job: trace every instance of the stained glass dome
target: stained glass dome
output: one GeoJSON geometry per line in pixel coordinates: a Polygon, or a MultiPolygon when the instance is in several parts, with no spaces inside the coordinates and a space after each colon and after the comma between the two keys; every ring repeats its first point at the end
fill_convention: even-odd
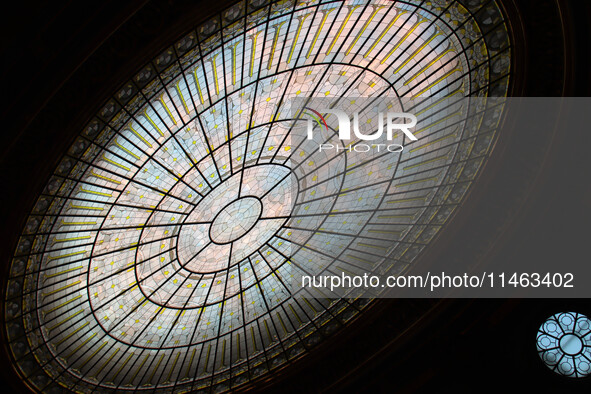
{"type": "Polygon", "coordinates": [[[251,1],[237,3],[184,36],[146,65],[103,106],[64,156],[31,213],[12,262],[6,296],[6,330],[16,367],[29,386],[48,393],[65,388],[82,392],[139,391],[184,392],[210,389],[222,391],[238,387],[300,358],[361,313],[370,300],[358,294],[336,299],[288,286],[294,269],[305,260],[340,262],[353,272],[369,255],[386,255],[389,268],[401,272],[421,254],[460,204],[494,145],[498,116],[479,118],[479,126],[469,131],[462,113],[444,112],[434,117],[410,152],[391,165],[381,160],[344,167],[340,161],[301,162],[311,156],[290,142],[288,114],[281,110],[286,100],[299,97],[328,96],[435,98],[506,96],[509,84],[510,42],[501,10],[494,1],[251,1]],[[346,187],[351,178],[362,185],[352,190],[346,187]]]}

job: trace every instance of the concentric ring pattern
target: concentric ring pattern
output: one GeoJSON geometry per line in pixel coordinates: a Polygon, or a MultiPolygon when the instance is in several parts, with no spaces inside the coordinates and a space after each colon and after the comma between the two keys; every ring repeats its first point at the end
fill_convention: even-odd
{"type": "Polygon", "coordinates": [[[440,113],[422,135],[415,154],[399,160],[413,171],[389,171],[378,164],[342,172],[338,160],[334,166],[299,165],[306,152],[290,143],[290,121],[284,103],[291,98],[316,96],[481,97],[506,95],[509,82],[510,46],[506,27],[497,3],[479,0],[414,2],[367,1],[253,1],[237,3],[166,49],[118,91],[89,123],[59,165],[33,209],[12,261],[6,296],[6,330],[16,367],[28,384],[41,391],[56,392],[65,388],[81,392],[122,390],[182,392],[212,388],[222,391],[236,387],[296,360],[359,313],[369,301],[363,298],[325,299],[287,285],[300,256],[319,258],[323,240],[352,252],[358,260],[380,248],[399,272],[418,256],[458,206],[493,145],[498,118],[482,119],[473,133],[465,132],[467,122],[453,113],[440,113]],[[359,240],[355,231],[333,235],[322,193],[353,211],[377,210],[376,200],[385,202],[385,223],[375,216],[366,217],[372,236],[359,240]],[[344,194],[342,177],[353,176],[362,187],[344,194]],[[301,252],[291,257],[293,247],[301,252]]]}

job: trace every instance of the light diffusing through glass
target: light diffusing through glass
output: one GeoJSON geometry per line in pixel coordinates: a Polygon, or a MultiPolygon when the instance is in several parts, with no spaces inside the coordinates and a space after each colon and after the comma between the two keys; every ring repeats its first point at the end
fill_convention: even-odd
{"type": "MultiPolygon", "coordinates": [[[[305,245],[302,234],[312,231],[321,240],[353,251],[353,258],[342,257],[349,265],[383,247],[392,259],[408,266],[426,247],[460,203],[493,145],[496,124],[473,135],[465,133],[454,113],[441,113],[421,138],[421,146],[393,179],[397,189],[381,188],[385,170],[377,164],[350,171],[362,187],[346,194],[334,168],[319,169],[321,162],[293,171],[302,154],[290,141],[290,120],[282,109],[287,99],[302,97],[482,97],[507,95],[511,46],[501,12],[494,1],[397,1],[253,1],[236,3],[171,46],[122,87],[87,126],[57,168],[31,214],[12,263],[6,299],[6,329],[16,367],[30,386],[49,392],[64,387],[81,391],[149,390],[190,391],[212,386],[217,390],[230,390],[299,358],[358,314],[370,300],[360,298],[328,299],[309,292],[296,296],[288,284],[292,274],[291,248],[305,245]],[[321,230],[309,219],[310,228],[292,228],[312,212],[324,221],[331,212],[324,207],[305,208],[304,201],[323,201],[313,188],[332,190],[326,197],[343,194],[341,203],[353,209],[347,218],[339,216],[331,233],[331,218],[321,230]],[[368,222],[374,238],[362,240],[343,230],[343,221],[354,227],[357,213],[375,208],[378,197],[388,209],[368,222]]],[[[328,258],[320,245],[310,245],[304,252],[316,261],[328,258]]]]}

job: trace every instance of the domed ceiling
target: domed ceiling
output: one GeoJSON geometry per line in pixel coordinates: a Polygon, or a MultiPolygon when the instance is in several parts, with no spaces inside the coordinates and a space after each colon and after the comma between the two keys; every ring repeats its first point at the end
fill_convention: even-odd
{"type": "Polygon", "coordinates": [[[284,104],[297,97],[390,97],[442,99],[506,96],[509,82],[510,44],[502,14],[495,1],[296,1],[253,1],[237,3],[181,38],[144,67],[109,100],[84,129],[56,169],[30,215],[13,259],[6,295],[6,331],[16,367],[28,384],[40,391],[57,392],[65,388],[81,392],[140,391],[182,392],[213,388],[222,391],[238,387],[300,358],[359,314],[371,300],[355,294],[333,299],[290,285],[294,271],[311,262],[320,269],[335,262],[344,271],[403,272],[429,244],[461,202],[494,145],[499,114],[468,121],[466,113],[451,110],[435,113],[406,151],[359,163],[345,150],[334,156],[316,156],[290,138],[291,117],[284,104]],[[364,265],[369,258],[376,267],[364,265]]]}

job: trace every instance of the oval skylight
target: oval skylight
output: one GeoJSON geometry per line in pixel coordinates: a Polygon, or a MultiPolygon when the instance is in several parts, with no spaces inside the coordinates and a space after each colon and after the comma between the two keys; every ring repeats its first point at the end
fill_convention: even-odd
{"type": "Polygon", "coordinates": [[[290,167],[301,152],[289,144],[287,118],[278,110],[287,98],[319,96],[482,97],[508,94],[510,41],[497,3],[475,0],[459,2],[262,1],[239,2],[188,34],[158,56],[112,97],[81,133],[52,176],[32,212],[13,259],[6,297],[6,330],[16,366],[28,385],[50,392],[61,387],[85,392],[109,390],[175,390],[182,392],[213,386],[219,391],[237,387],[301,357],[360,312],[368,300],[317,298],[315,294],[295,295],[288,285],[292,265],[305,256],[316,261],[337,258],[352,265],[366,254],[386,253],[399,271],[416,259],[459,205],[494,143],[496,123],[472,135],[451,127],[453,113],[441,114],[423,134],[413,158],[402,156],[402,166],[341,171],[342,163],[308,165],[295,172],[290,167]],[[350,210],[341,216],[322,205],[325,197],[350,210]],[[290,262],[289,247],[307,245],[306,238],[315,240],[290,262]],[[346,176],[353,176],[361,186],[352,192],[343,188],[346,176]],[[369,236],[350,230],[361,221],[369,236]],[[310,216],[324,220],[321,230],[310,216]],[[386,178],[397,190],[382,187],[386,178]],[[361,218],[369,210],[380,214],[361,218]]]}

